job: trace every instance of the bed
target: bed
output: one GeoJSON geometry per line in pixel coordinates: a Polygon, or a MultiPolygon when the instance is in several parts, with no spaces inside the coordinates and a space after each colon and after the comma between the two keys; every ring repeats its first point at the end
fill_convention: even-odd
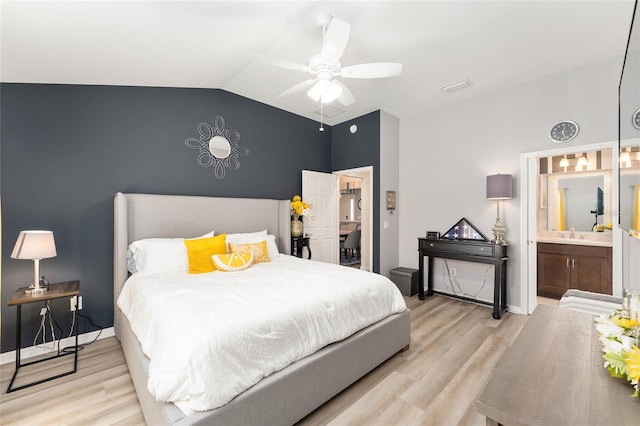
{"type": "MultiPolygon", "coordinates": [[[[330,344],[311,354],[264,378],[220,407],[187,415],[174,404],[158,401],[148,390],[149,368],[150,362],[126,317],[115,303],[114,328],[122,347],[147,424],[232,424],[253,425],[257,424],[286,425],[295,423],[390,357],[408,347],[410,340],[410,314],[408,310],[389,315],[337,342],[330,344]]],[[[114,204],[114,301],[117,301],[129,276],[127,261],[127,250],[130,243],[147,238],[166,238],[198,236],[211,231],[231,233],[249,232],[262,229],[275,236],[279,251],[287,254],[290,250],[289,200],[247,199],[117,193],[114,204]]],[[[296,258],[295,262],[312,262],[296,258]]]]}

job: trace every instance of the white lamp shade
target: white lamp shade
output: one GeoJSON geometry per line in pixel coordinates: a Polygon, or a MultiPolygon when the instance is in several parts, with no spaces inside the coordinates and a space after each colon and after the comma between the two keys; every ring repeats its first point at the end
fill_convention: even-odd
{"type": "Polygon", "coordinates": [[[30,230],[26,231],[21,231],[11,254],[11,258],[18,259],[28,259],[32,260],[37,259],[42,259],[54,257],[57,255],[53,232],[51,231],[43,231],[30,230]]]}
{"type": "Polygon", "coordinates": [[[486,189],[487,199],[496,200],[503,200],[512,198],[512,175],[508,174],[499,174],[495,175],[487,176],[486,181],[486,189]]]}

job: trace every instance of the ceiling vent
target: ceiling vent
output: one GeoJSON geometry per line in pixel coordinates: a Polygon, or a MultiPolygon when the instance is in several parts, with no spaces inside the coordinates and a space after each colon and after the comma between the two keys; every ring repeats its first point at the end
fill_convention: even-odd
{"type": "Polygon", "coordinates": [[[459,81],[445,85],[445,86],[441,87],[441,90],[446,93],[451,93],[465,89],[469,88],[473,85],[469,79],[464,79],[459,81]]]}
{"type": "Polygon", "coordinates": [[[331,105],[327,106],[324,106],[320,109],[316,110],[315,113],[323,116],[329,118],[334,117],[345,112],[345,111],[331,105]]]}

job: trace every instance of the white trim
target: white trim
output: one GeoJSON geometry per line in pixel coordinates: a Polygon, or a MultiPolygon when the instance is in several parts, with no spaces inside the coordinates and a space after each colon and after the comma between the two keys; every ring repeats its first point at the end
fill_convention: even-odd
{"type": "MultiPolygon", "coordinates": [[[[102,330],[93,331],[88,333],[80,334],[78,337],[78,345],[84,345],[93,341],[100,332],[99,340],[116,335],[115,334],[113,326],[102,330]]],[[[40,347],[32,346],[21,349],[21,361],[36,356],[53,352],[57,350],[57,343],[53,349],[49,341],[47,347],[40,347]]],[[[0,366],[9,363],[15,363],[16,357],[16,350],[0,354],[0,366]]],[[[61,339],[60,344],[62,348],[72,346],[75,342],[75,336],[61,339]]]]}
{"type": "Polygon", "coordinates": [[[508,305],[508,312],[513,314],[522,315],[527,315],[527,312],[522,307],[518,306],[508,305]]]}

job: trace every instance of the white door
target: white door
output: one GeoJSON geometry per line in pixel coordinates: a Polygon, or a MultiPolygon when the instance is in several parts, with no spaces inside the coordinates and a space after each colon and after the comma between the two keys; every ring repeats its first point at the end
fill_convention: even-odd
{"type": "Polygon", "coordinates": [[[311,213],[313,218],[304,217],[304,233],[310,235],[310,246],[313,260],[336,264],[339,263],[338,237],[338,176],[332,174],[302,170],[302,199],[312,205],[311,213]]]}

